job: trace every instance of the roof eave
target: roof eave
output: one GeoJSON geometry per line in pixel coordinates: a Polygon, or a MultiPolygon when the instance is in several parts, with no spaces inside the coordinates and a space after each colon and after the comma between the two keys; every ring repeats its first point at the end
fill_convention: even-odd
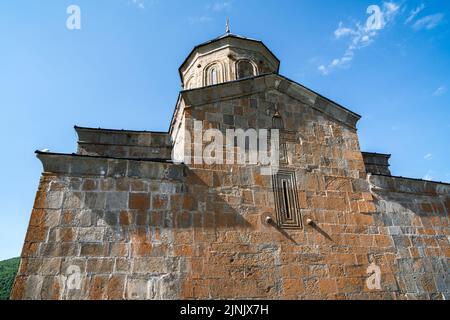
{"type": "Polygon", "coordinates": [[[326,114],[356,130],[356,125],[362,116],[319,94],[308,88],[294,81],[275,73],[270,73],[249,78],[232,81],[210,86],[181,91],[180,96],[189,107],[196,106],[240,96],[244,94],[247,95],[265,90],[271,87],[290,96],[295,99],[306,103],[315,109],[326,114]],[[230,86],[229,90],[213,90],[216,88],[225,87],[230,86]],[[198,94],[204,90],[205,94],[198,94]]]}

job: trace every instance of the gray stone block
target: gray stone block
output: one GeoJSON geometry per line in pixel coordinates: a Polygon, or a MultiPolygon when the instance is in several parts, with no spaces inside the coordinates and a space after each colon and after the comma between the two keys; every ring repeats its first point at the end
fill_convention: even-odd
{"type": "Polygon", "coordinates": [[[90,227],[88,228],[79,228],[78,231],[78,241],[81,243],[93,243],[97,242],[99,243],[103,241],[104,229],[103,227],[90,227]]]}
{"type": "Polygon", "coordinates": [[[223,116],[223,122],[224,124],[233,126],[235,124],[234,120],[234,116],[233,115],[229,115],[225,114],[223,116]]]}
{"type": "Polygon", "coordinates": [[[85,194],[83,207],[86,209],[101,209],[105,208],[106,202],[106,194],[101,192],[86,192],[85,194]]]}
{"type": "Polygon", "coordinates": [[[63,209],[76,209],[81,207],[83,193],[79,192],[66,192],[64,196],[63,209]]]}
{"type": "Polygon", "coordinates": [[[110,177],[115,177],[115,178],[127,176],[128,170],[129,161],[123,160],[108,160],[107,175],[110,177]]]}
{"type": "Polygon", "coordinates": [[[46,195],[46,208],[51,209],[60,209],[62,205],[63,200],[64,192],[60,191],[48,191],[46,195]]]}
{"type": "Polygon", "coordinates": [[[110,192],[106,193],[106,209],[109,210],[122,210],[127,208],[128,206],[128,192],[110,192]]]}
{"type": "Polygon", "coordinates": [[[148,295],[148,286],[149,280],[145,277],[138,277],[132,276],[134,277],[128,277],[126,287],[127,294],[126,295],[128,299],[133,300],[143,300],[147,299],[148,295]]]}

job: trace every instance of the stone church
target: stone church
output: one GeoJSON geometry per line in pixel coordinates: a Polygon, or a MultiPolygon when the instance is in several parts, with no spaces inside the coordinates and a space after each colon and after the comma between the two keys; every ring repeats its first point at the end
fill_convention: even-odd
{"type": "MultiPolygon", "coordinates": [[[[331,100],[279,74],[280,61],[263,42],[236,35],[227,31],[224,35],[195,47],[179,69],[183,89],[179,94],[168,132],[118,130],[75,127],[78,137],[78,150],[72,154],[37,152],[43,170],[21,256],[21,262],[11,295],[11,299],[450,299],[450,188],[450,184],[393,176],[388,168],[390,155],[361,152],[357,132],[359,115],[331,100]],[[231,129],[277,129],[279,133],[279,168],[271,175],[262,174],[260,163],[209,164],[183,161],[183,156],[197,146],[190,134],[196,132],[195,123],[202,123],[201,131],[216,129],[222,132],[231,129]]],[[[232,145],[233,152],[242,152],[242,147],[232,145]]]]}

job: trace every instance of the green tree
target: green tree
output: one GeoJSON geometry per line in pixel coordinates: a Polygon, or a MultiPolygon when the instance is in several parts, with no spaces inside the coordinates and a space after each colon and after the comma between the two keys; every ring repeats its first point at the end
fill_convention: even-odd
{"type": "Polygon", "coordinates": [[[17,272],[19,267],[20,258],[12,258],[4,261],[0,261],[0,300],[8,300],[9,298],[13,283],[17,272]]]}

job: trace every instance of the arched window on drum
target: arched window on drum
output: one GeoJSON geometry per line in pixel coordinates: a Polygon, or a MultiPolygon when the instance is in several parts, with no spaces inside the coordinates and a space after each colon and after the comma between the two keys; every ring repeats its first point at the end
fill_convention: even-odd
{"type": "Polygon", "coordinates": [[[237,73],[237,79],[242,79],[250,77],[256,76],[257,74],[256,68],[254,66],[250,61],[246,60],[242,60],[237,62],[237,70],[236,75],[237,73]]]}
{"type": "Polygon", "coordinates": [[[206,86],[215,85],[221,82],[221,68],[220,64],[216,63],[208,67],[205,72],[205,84],[206,86]]]}
{"type": "Polygon", "coordinates": [[[185,89],[187,90],[195,88],[194,87],[194,77],[191,76],[187,81],[185,85],[185,89]]]}

